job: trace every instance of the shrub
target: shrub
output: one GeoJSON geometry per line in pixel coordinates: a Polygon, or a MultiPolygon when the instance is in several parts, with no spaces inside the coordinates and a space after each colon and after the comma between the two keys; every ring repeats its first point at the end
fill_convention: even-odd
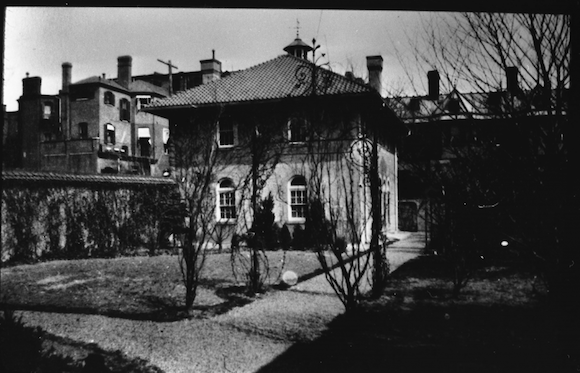
{"type": "Polygon", "coordinates": [[[285,223],[279,231],[279,241],[280,247],[284,250],[288,250],[290,247],[292,243],[292,236],[288,227],[285,223]]]}
{"type": "Polygon", "coordinates": [[[292,248],[296,250],[304,250],[306,247],[306,233],[302,226],[298,225],[294,228],[292,243],[292,248]]]}

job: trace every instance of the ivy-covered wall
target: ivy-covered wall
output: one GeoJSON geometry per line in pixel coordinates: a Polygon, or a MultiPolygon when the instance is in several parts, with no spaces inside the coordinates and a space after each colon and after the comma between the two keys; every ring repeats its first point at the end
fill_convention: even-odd
{"type": "Polygon", "coordinates": [[[3,174],[1,227],[2,231],[1,261],[28,262],[55,259],[68,259],[130,255],[144,248],[150,255],[163,248],[173,227],[180,224],[178,209],[179,201],[173,183],[168,180],[109,176],[73,176],[56,180],[44,177],[40,179],[33,174],[19,179],[3,174]]]}

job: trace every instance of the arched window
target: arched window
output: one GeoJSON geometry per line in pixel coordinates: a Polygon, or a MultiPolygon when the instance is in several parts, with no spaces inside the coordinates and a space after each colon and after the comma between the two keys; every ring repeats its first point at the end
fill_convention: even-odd
{"type": "Polygon", "coordinates": [[[218,184],[217,197],[218,195],[218,220],[230,220],[236,218],[235,193],[235,188],[233,183],[231,179],[222,179],[218,184]]]}
{"type": "Polygon", "coordinates": [[[120,100],[120,109],[119,107],[120,113],[120,120],[125,121],[130,121],[130,101],[124,98],[120,100]]]}
{"type": "Polygon", "coordinates": [[[289,221],[302,221],[306,218],[307,208],[307,194],[306,181],[303,176],[295,176],[290,182],[288,187],[289,203],[290,207],[289,214],[289,221]]]}
{"type": "Polygon", "coordinates": [[[307,123],[305,119],[300,117],[294,117],[289,120],[288,125],[288,141],[292,143],[301,143],[306,142],[307,138],[307,123]]]}
{"type": "Polygon", "coordinates": [[[104,104],[115,106],[115,95],[110,91],[106,91],[104,94],[104,104]]]}
{"type": "Polygon", "coordinates": [[[108,123],[104,125],[104,143],[107,144],[115,144],[115,128],[112,124],[108,123]]]}

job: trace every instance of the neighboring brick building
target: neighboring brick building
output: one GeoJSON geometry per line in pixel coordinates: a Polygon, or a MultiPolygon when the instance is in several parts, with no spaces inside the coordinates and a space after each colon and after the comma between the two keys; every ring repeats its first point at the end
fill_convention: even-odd
{"type": "Polygon", "coordinates": [[[539,86],[529,91],[522,90],[518,84],[518,68],[512,67],[505,72],[506,89],[488,92],[464,93],[454,90],[444,94],[440,93],[439,82],[439,73],[435,70],[428,72],[428,95],[421,96],[388,98],[388,104],[407,126],[407,135],[402,138],[400,150],[399,175],[399,229],[410,231],[428,231],[430,222],[429,210],[433,208],[429,202],[429,193],[440,193],[439,186],[427,185],[422,177],[417,175],[417,169],[427,170],[451,162],[459,155],[465,154],[468,148],[473,153],[479,147],[492,141],[497,146],[502,146],[517,154],[518,149],[536,149],[539,153],[541,146],[537,142],[541,127],[548,131],[561,116],[554,112],[554,107],[564,108],[565,104],[557,103],[558,99],[567,102],[567,89],[559,92],[552,90],[552,97],[547,97],[545,89],[539,86]]]}
{"type": "MultiPolygon", "coordinates": [[[[329,156],[339,167],[356,162],[360,163],[353,178],[353,205],[361,217],[371,210],[368,177],[365,168],[368,154],[360,154],[368,140],[364,129],[379,128],[378,162],[382,199],[381,210],[384,223],[383,232],[397,230],[397,165],[396,144],[400,131],[400,122],[378,93],[382,68],[382,56],[367,57],[370,86],[314,65],[305,58],[312,48],[298,39],[285,48],[286,54],[247,69],[233,72],[227,76],[159,100],[153,100],[146,111],[169,119],[172,134],[183,142],[174,142],[175,147],[187,147],[186,136],[196,136],[197,126],[208,126],[215,131],[215,141],[219,151],[227,160],[213,180],[216,209],[215,221],[222,226],[231,227],[232,231],[239,230],[239,222],[235,219],[248,213],[247,197],[239,190],[249,175],[252,166],[250,146],[253,135],[275,145],[282,154],[271,176],[267,180],[261,196],[273,194],[275,220],[280,226],[286,224],[290,230],[304,224],[310,196],[310,178],[313,173],[307,160],[312,144],[324,142],[329,156]],[[334,137],[339,132],[341,137],[334,137]]],[[[327,178],[340,178],[340,171],[336,167],[327,178]]],[[[370,223],[367,219],[362,230],[370,231],[370,223]]],[[[173,164],[178,168],[186,165],[173,164]]],[[[339,210],[340,206],[331,206],[339,210]]]]}
{"type": "Polygon", "coordinates": [[[118,57],[118,79],[108,79],[103,76],[93,76],[72,84],[72,66],[69,62],[62,65],[62,89],[58,95],[41,95],[41,77],[27,77],[23,79],[23,94],[19,100],[17,133],[10,133],[6,136],[18,139],[18,148],[15,152],[16,164],[5,165],[10,168],[75,173],[121,173],[159,176],[168,167],[167,144],[169,137],[168,120],[142,111],[141,107],[152,99],[168,96],[167,90],[144,81],[134,80],[132,76],[132,58],[128,56],[118,57]]]}

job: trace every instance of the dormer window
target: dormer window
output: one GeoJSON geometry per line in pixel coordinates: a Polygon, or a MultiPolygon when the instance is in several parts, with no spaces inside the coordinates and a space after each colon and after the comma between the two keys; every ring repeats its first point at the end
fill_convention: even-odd
{"type": "Polygon", "coordinates": [[[130,121],[130,101],[124,98],[120,100],[120,120],[125,121],[130,121]]]}
{"type": "Polygon", "coordinates": [[[115,104],[115,95],[110,91],[106,91],[104,94],[104,104],[114,106],[115,104]]]}
{"type": "Polygon", "coordinates": [[[294,117],[289,120],[288,125],[288,141],[291,143],[302,143],[306,142],[307,138],[307,123],[305,119],[298,117],[294,117]]]}

